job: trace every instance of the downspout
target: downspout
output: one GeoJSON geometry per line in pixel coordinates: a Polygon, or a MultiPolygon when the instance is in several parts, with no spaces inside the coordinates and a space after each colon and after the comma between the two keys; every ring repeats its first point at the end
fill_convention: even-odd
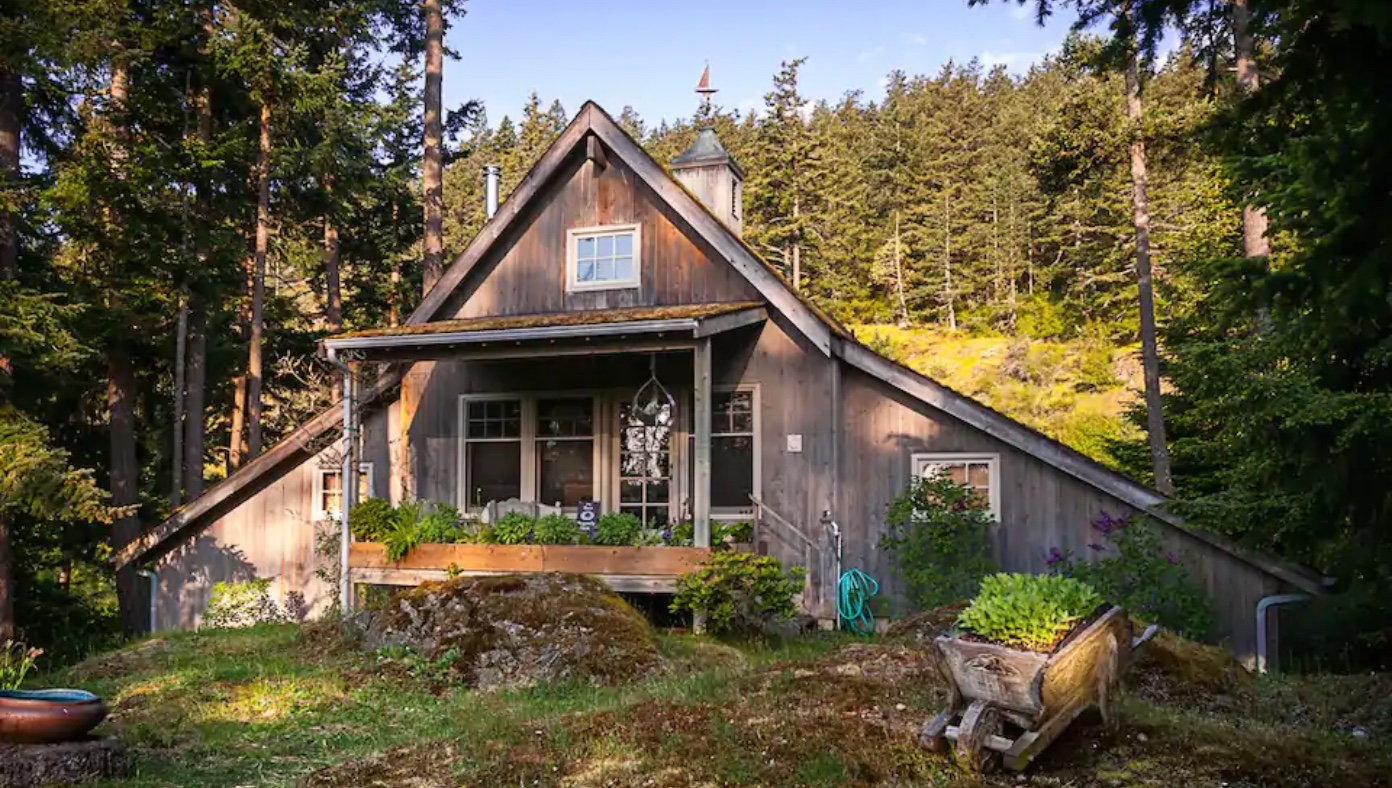
{"type": "Polygon", "coordinates": [[[340,520],[340,613],[346,617],[350,612],[351,596],[351,585],[349,575],[349,553],[351,539],[348,514],[355,501],[357,489],[357,477],[354,453],[355,444],[353,420],[353,376],[350,367],[339,358],[335,348],[327,347],[326,358],[339,369],[343,382],[342,401],[343,437],[340,520]]]}
{"type": "Polygon", "coordinates": [[[1309,594],[1301,593],[1289,593],[1272,595],[1261,598],[1256,605],[1256,667],[1258,675],[1267,673],[1268,632],[1268,612],[1271,607],[1307,601],[1311,598],[1309,594]]]}
{"type": "Polygon", "coordinates": [[[158,575],[150,569],[143,568],[137,571],[137,575],[146,578],[149,584],[149,632],[152,634],[158,630],[158,621],[157,617],[158,603],[158,575]]]}

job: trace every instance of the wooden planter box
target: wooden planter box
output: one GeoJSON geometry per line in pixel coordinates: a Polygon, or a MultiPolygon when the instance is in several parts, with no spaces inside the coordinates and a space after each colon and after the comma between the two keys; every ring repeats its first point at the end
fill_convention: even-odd
{"type": "Polygon", "coordinates": [[[412,585],[428,580],[445,578],[452,571],[466,575],[556,572],[598,575],[618,591],[673,591],[677,577],[696,568],[709,554],[710,550],[702,548],[656,546],[646,547],[621,546],[434,544],[419,544],[398,562],[389,561],[383,544],[358,542],[350,545],[349,565],[354,581],[392,585],[412,585]]]}
{"type": "Polygon", "coordinates": [[[945,749],[950,740],[959,764],[978,771],[1001,755],[1010,769],[1022,770],[1082,712],[1094,706],[1109,720],[1110,701],[1134,651],[1154,636],[1154,625],[1134,641],[1131,622],[1123,608],[1112,606],[1087,626],[1072,633],[1052,654],[1023,651],[995,644],[960,639],[950,633],[934,639],[940,669],[951,690],[951,705],[923,728],[922,742],[933,749],[945,749]],[[1005,737],[1007,723],[1024,731],[1016,738],[1005,737]]]}

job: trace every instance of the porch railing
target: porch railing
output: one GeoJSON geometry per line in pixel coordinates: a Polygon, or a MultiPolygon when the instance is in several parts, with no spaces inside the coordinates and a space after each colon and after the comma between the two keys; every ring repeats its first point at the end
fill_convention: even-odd
{"type": "Polygon", "coordinates": [[[760,536],[767,526],[773,526],[769,530],[778,534],[786,541],[790,541],[783,535],[790,535],[796,538],[803,548],[803,564],[808,570],[804,583],[804,600],[808,610],[816,610],[826,604],[826,598],[822,591],[828,571],[833,569],[835,548],[824,541],[819,541],[757,497],[751,494],[750,499],[754,508],[753,539],[756,551],[765,549],[760,536]]]}

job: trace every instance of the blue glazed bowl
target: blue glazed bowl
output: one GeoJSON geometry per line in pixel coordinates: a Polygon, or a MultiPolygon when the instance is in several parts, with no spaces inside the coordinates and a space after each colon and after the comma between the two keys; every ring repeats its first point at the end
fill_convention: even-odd
{"type": "Polygon", "coordinates": [[[15,743],[49,743],[75,740],[82,737],[104,719],[108,710],[101,698],[87,691],[72,689],[48,689],[44,690],[0,690],[0,741],[15,743]]]}

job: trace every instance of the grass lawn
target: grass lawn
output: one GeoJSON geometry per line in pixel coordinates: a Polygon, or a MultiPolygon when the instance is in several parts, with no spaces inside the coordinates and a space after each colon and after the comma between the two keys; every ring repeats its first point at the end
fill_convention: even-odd
{"type": "MultiPolygon", "coordinates": [[[[41,679],[41,684],[83,687],[106,696],[114,712],[103,729],[123,736],[136,751],[136,771],[121,786],[473,786],[947,786],[983,784],[916,746],[917,730],[945,700],[925,649],[912,641],[858,641],[831,635],[811,637],[774,648],[738,648],[688,636],[664,635],[660,644],[669,667],[662,676],[614,689],[568,686],[509,693],[480,693],[440,684],[425,666],[345,650],[322,630],[279,625],[242,630],[176,634],[128,647],[41,679]]],[[[1134,670],[1137,685],[1122,705],[1120,727],[1113,731],[1084,716],[1025,775],[988,775],[986,785],[1248,787],[1392,785],[1392,685],[1383,676],[1256,680],[1203,664],[1208,653],[1179,642],[1161,641],[1154,657],[1134,670]]]]}

